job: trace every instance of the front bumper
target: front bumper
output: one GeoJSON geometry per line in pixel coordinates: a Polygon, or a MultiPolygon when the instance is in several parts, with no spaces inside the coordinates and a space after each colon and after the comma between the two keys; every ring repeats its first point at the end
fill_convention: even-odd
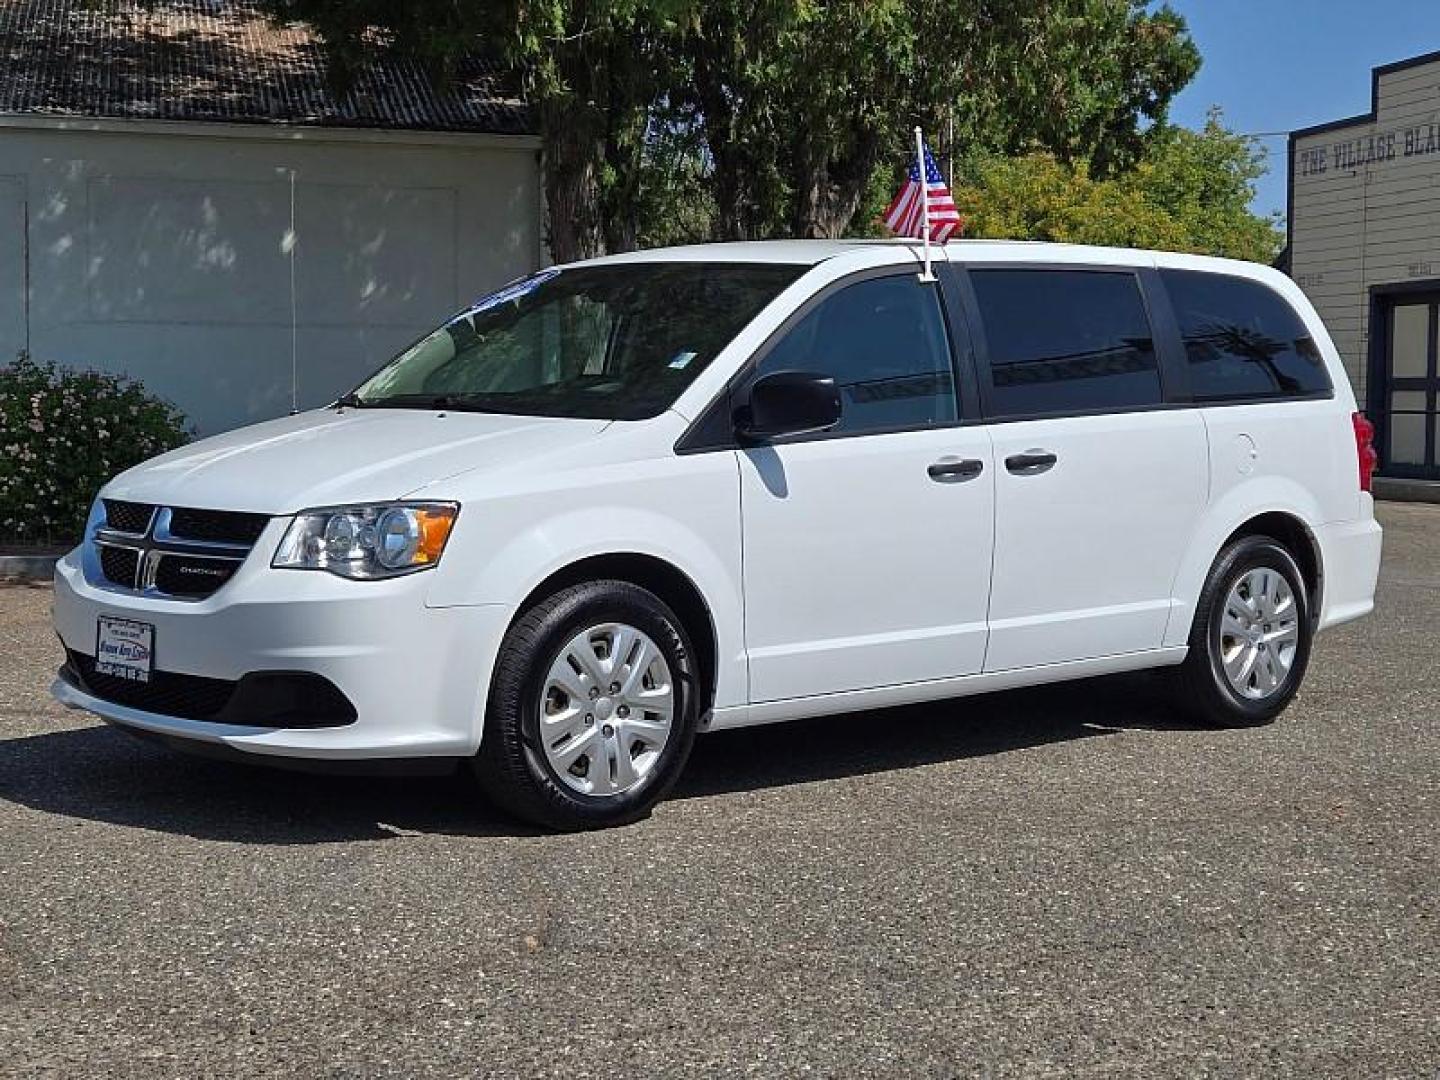
{"type": "MultiPolygon", "coordinates": [[[[94,585],[86,580],[77,550],[56,563],[53,624],[67,650],[93,656],[98,616],[109,614],[154,625],[155,669],[176,675],[235,681],[255,672],[298,671],[315,673],[332,683],[355,708],[355,722],[341,726],[315,728],[254,726],[231,714],[225,724],[164,714],[105,699],[67,679],[57,679],[51,693],[64,705],[85,710],[116,724],[167,737],[220,745],[251,754],[316,759],[451,757],[472,755],[479,746],[486,686],[511,611],[499,605],[432,608],[425,603],[431,575],[422,573],[384,581],[355,582],[321,572],[276,570],[253,557],[214,595],[198,602],[145,597],[94,585]]],[[[254,555],[274,547],[268,530],[254,555]]]]}

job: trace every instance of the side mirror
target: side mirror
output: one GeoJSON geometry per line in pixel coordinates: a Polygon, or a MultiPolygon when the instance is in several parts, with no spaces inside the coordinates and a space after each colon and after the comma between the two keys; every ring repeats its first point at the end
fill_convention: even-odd
{"type": "Polygon", "coordinates": [[[763,376],[751,385],[747,394],[734,411],[734,422],[737,433],[748,441],[763,442],[782,436],[823,431],[835,426],[842,417],[841,396],[832,377],[804,371],[780,371],[763,376]]]}

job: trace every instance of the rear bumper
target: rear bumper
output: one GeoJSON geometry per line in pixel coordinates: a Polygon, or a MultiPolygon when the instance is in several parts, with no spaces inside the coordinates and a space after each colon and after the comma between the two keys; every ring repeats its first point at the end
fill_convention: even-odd
{"type": "MultiPolygon", "coordinates": [[[[1382,552],[1382,528],[1369,512],[1359,520],[1322,526],[1314,531],[1320,550],[1324,574],[1322,607],[1319,624],[1321,630],[1365,616],[1373,610],[1382,552]]],[[[1374,510],[1372,504],[1366,510],[1374,510]]]]}
{"type": "Polygon", "coordinates": [[[478,749],[490,670],[510,613],[502,606],[431,608],[425,605],[424,574],[380,582],[351,582],[322,573],[275,570],[249,562],[216,594],[199,603],[149,598],[95,587],[87,582],[74,552],[56,564],[53,625],[67,649],[93,656],[98,616],[106,613],[153,625],[156,670],[175,675],[237,681],[255,672],[312,672],[331,682],[354,707],[355,721],[339,727],[277,727],[245,723],[245,717],[226,713],[223,723],[168,714],[98,697],[100,691],[61,677],[51,689],[58,702],[141,732],[265,756],[331,760],[468,756],[478,749]]]}

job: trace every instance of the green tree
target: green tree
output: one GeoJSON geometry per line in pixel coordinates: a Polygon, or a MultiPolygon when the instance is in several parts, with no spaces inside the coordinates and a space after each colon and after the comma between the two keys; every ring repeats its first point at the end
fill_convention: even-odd
{"type": "Polygon", "coordinates": [[[719,235],[728,238],[778,235],[837,236],[868,225],[877,169],[893,185],[909,157],[912,126],[922,123],[937,147],[952,140],[969,152],[1020,153],[1040,148],[1067,162],[1084,158],[1098,174],[1125,168],[1140,158],[1150,130],[1165,120],[1170,100],[1198,71],[1199,55],[1178,14],[1142,0],[835,0],[710,0],[681,38],[697,112],[705,124],[719,235]]]}
{"type": "Polygon", "coordinates": [[[542,142],[543,181],[552,254],[562,261],[635,246],[639,231],[642,179],[652,109],[676,79],[668,46],[676,29],[675,20],[691,9],[693,0],[406,0],[260,0],[276,20],[310,24],[324,44],[335,89],[345,91],[360,68],[376,55],[391,54],[418,60],[442,86],[465,54],[493,55],[521,71],[525,95],[535,111],[542,142]]]}
{"type": "Polygon", "coordinates": [[[1152,149],[1136,169],[1132,183],[1183,226],[1187,240],[1185,250],[1270,262],[1276,257],[1283,243],[1283,217],[1278,212],[1259,217],[1250,210],[1255,194],[1255,182],[1268,171],[1266,153],[1258,141],[1226,129],[1219,109],[1212,109],[1203,128],[1198,131],[1167,125],[1154,136],[1152,149]]]}
{"type": "Polygon", "coordinates": [[[642,239],[686,232],[705,221],[719,238],[843,235],[865,212],[879,172],[889,175],[903,166],[913,124],[926,124],[936,144],[952,126],[968,152],[1044,149],[1066,163],[1083,159],[1100,176],[1134,162],[1174,95],[1193,76],[1200,60],[1178,14],[1142,0],[416,0],[261,0],[278,19],[310,23],[324,43],[339,87],[370,57],[386,51],[418,58],[442,81],[467,52],[496,54],[519,69],[540,127],[551,251],[560,261],[632,247],[642,239]]]}
{"type": "Polygon", "coordinates": [[[1147,154],[1131,170],[1112,177],[1096,178],[1086,160],[1066,162],[1049,153],[1034,153],[1015,157],[983,156],[968,162],[954,193],[966,221],[965,234],[970,237],[1029,239],[1175,250],[1268,262],[1278,253],[1282,238],[1277,215],[1262,218],[1250,210],[1255,180],[1265,172],[1264,153],[1255,141],[1227,130],[1218,113],[1212,113],[1202,131],[1169,126],[1150,134],[1147,154]]]}
{"type": "Polygon", "coordinates": [[[1153,9],[1148,0],[1037,0],[1028,4],[986,3],[966,34],[967,47],[953,114],[960,148],[1013,155],[1042,150],[1065,162],[1085,161],[1094,176],[1110,175],[1134,165],[1143,156],[1149,134],[1165,124],[1172,98],[1192,80],[1200,68],[1200,56],[1182,17],[1166,4],[1153,9]]]}
{"type": "Polygon", "coordinates": [[[702,126],[691,108],[665,102],[655,109],[644,143],[635,197],[636,241],[643,248],[705,242],[716,234],[716,207],[709,181],[710,171],[702,126]]]}

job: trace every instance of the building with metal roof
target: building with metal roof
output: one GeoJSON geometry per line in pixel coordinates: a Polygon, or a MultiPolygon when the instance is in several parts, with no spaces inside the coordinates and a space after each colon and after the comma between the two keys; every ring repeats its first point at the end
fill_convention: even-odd
{"type": "Polygon", "coordinates": [[[0,6],[0,365],[21,350],[65,365],[126,373],[175,403],[206,433],[327,401],[466,300],[542,262],[539,144],[514,74],[482,56],[467,59],[442,91],[414,63],[380,56],[341,94],[328,84],[321,44],[304,27],[279,27],[245,0],[126,0],[98,5],[79,0],[15,0],[0,6]]]}

